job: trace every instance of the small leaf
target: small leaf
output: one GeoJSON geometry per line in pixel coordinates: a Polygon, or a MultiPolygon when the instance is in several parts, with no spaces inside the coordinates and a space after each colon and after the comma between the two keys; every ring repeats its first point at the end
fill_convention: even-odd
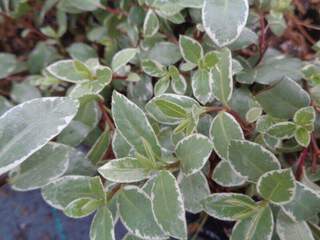
{"type": "Polygon", "coordinates": [[[263,109],[260,107],[253,107],[249,109],[248,112],[247,112],[245,117],[247,122],[252,123],[256,122],[262,114],[263,113],[263,109]]]}
{"type": "Polygon", "coordinates": [[[308,225],[305,221],[300,222],[296,222],[290,219],[283,211],[279,211],[277,218],[276,228],[278,236],[279,236],[281,240],[314,240],[312,233],[308,225]]]}
{"type": "Polygon", "coordinates": [[[304,147],[308,147],[310,143],[311,139],[311,134],[307,129],[300,127],[296,129],[295,134],[295,138],[299,145],[303,146],[304,147]]]}
{"type": "Polygon", "coordinates": [[[216,52],[212,51],[207,53],[206,54],[203,58],[202,60],[203,62],[203,66],[201,66],[207,70],[209,70],[215,66],[219,61],[219,59],[216,52]]]}
{"type": "Polygon", "coordinates": [[[231,140],[238,139],[242,140],[244,137],[241,127],[234,117],[228,113],[224,112],[220,112],[214,119],[212,122],[210,129],[210,139],[211,137],[213,143],[213,147],[215,151],[219,156],[221,158],[225,160],[229,159],[228,158],[228,147],[230,144],[231,140]]]}
{"type": "Polygon", "coordinates": [[[94,164],[96,164],[102,160],[104,156],[108,149],[110,141],[110,134],[108,129],[103,132],[102,133],[91,148],[87,155],[88,159],[94,164]]]}
{"type": "Polygon", "coordinates": [[[234,226],[230,240],[252,240],[271,239],[272,237],[274,227],[274,223],[273,216],[271,209],[268,205],[267,207],[263,208],[260,209],[256,214],[251,216],[251,217],[244,219],[240,221],[234,226]]]}
{"type": "Polygon", "coordinates": [[[289,202],[294,198],[296,184],[295,183],[295,179],[291,169],[282,169],[280,170],[276,170],[268,172],[262,175],[259,179],[257,183],[257,190],[260,195],[265,199],[275,204],[284,204],[289,202]]]}
{"type": "Polygon", "coordinates": [[[316,113],[315,112],[314,107],[311,106],[309,107],[302,108],[297,111],[294,116],[294,122],[299,125],[304,127],[305,126],[313,125],[315,121],[316,117],[316,113]]]}
{"type": "Polygon", "coordinates": [[[115,72],[119,71],[120,69],[121,68],[131,61],[136,55],[138,52],[138,50],[134,48],[126,48],[128,49],[123,49],[115,54],[112,60],[111,67],[112,65],[112,70],[115,72]]]}
{"type": "Polygon", "coordinates": [[[221,186],[226,187],[231,187],[240,186],[244,184],[247,180],[247,178],[246,177],[242,177],[239,173],[236,172],[232,166],[229,161],[223,160],[215,167],[215,168],[212,175],[212,180],[213,180],[221,186]]]}
{"type": "Polygon", "coordinates": [[[296,126],[297,125],[291,122],[280,122],[268,128],[267,133],[268,134],[279,139],[287,139],[292,138],[295,134],[296,126]]]}
{"type": "Polygon", "coordinates": [[[151,37],[155,35],[158,32],[159,28],[159,20],[157,16],[151,8],[147,13],[144,22],[143,29],[143,33],[145,37],[151,37]]]}
{"type": "Polygon", "coordinates": [[[64,214],[69,217],[74,218],[82,218],[87,216],[94,212],[100,205],[101,207],[101,202],[99,203],[100,202],[95,199],[89,198],[79,198],[81,199],[76,199],[67,205],[64,210],[64,214]]]}
{"type": "Polygon", "coordinates": [[[77,60],[74,60],[73,63],[73,65],[75,69],[83,78],[88,79],[92,79],[93,75],[88,66],[85,64],[77,60]]]}
{"type": "Polygon", "coordinates": [[[125,157],[127,158],[124,158],[112,160],[107,163],[98,169],[99,173],[106,179],[113,182],[123,183],[127,183],[136,182],[146,179],[150,177],[152,173],[151,169],[147,167],[135,158],[125,157]]]}
{"type": "Polygon", "coordinates": [[[145,114],[139,107],[124,96],[114,91],[112,99],[112,114],[116,125],[121,134],[126,140],[127,142],[135,148],[137,152],[141,154],[146,156],[145,149],[144,150],[142,139],[145,139],[151,146],[153,151],[157,156],[161,155],[160,145],[154,131],[147,118],[145,114]]]}
{"type": "Polygon", "coordinates": [[[16,168],[11,171],[9,176],[10,176],[9,182],[13,189],[19,191],[28,191],[40,188],[51,182],[56,179],[63,175],[67,171],[69,164],[69,159],[71,153],[74,149],[65,145],[56,143],[50,142],[41,149],[32,155],[16,168]]]}
{"type": "Polygon", "coordinates": [[[179,184],[183,197],[186,210],[190,212],[195,214],[201,212],[203,209],[201,202],[204,199],[210,194],[210,190],[205,175],[201,172],[199,172],[189,176],[183,176],[179,184]]]}
{"type": "Polygon", "coordinates": [[[164,76],[164,77],[158,80],[154,86],[154,92],[155,96],[158,96],[165,93],[168,89],[170,85],[170,80],[168,76],[164,76]]]}
{"type": "Polygon", "coordinates": [[[166,236],[161,229],[157,223],[153,215],[151,203],[150,199],[145,192],[137,187],[133,186],[126,186],[120,194],[118,200],[118,205],[120,217],[122,222],[130,232],[139,237],[145,239],[162,239],[166,237],[166,236]]]}
{"type": "Polygon", "coordinates": [[[215,218],[226,221],[232,221],[239,220],[247,218],[252,215],[258,210],[258,206],[251,198],[247,196],[242,194],[232,193],[216,193],[218,194],[213,194],[203,201],[204,209],[209,215],[215,218]]]}
{"type": "Polygon", "coordinates": [[[219,60],[217,64],[212,68],[211,72],[213,81],[212,80],[212,84],[213,96],[215,97],[226,106],[228,106],[228,103],[231,98],[233,90],[232,66],[232,60],[231,51],[227,48],[223,48],[223,49],[216,53],[218,57],[219,60]]]}
{"type": "Polygon", "coordinates": [[[106,207],[102,207],[97,210],[97,211],[92,221],[90,229],[90,240],[113,240],[115,239],[114,230],[114,223],[111,212],[106,207]]]}
{"type": "Polygon", "coordinates": [[[245,177],[248,177],[250,181],[256,182],[260,176],[269,171],[274,170],[280,169],[280,164],[278,160],[274,155],[274,154],[269,151],[260,145],[256,143],[251,142],[244,140],[232,140],[229,149],[229,160],[235,170],[245,177]]]}
{"type": "Polygon", "coordinates": [[[188,176],[193,174],[201,170],[207,161],[212,151],[212,143],[208,138],[203,135],[198,134],[194,134],[182,139],[176,146],[176,155],[179,160],[181,164],[181,168],[184,174],[188,176]]]}
{"type": "Polygon", "coordinates": [[[154,104],[158,107],[160,111],[168,117],[171,118],[176,118],[181,119],[186,118],[187,114],[187,113],[184,108],[183,108],[171,101],[162,99],[156,99],[154,102],[154,104]]]}
{"type": "Polygon", "coordinates": [[[61,132],[69,124],[76,114],[78,109],[78,102],[69,98],[61,97],[50,97],[48,98],[40,98],[28,101],[12,108],[5,113],[0,118],[0,175],[16,167],[34,153],[40,149],[61,132]]]}
{"type": "Polygon", "coordinates": [[[184,59],[188,62],[190,62],[194,64],[198,64],[198,62],[203,56],[203,50],[201,44],[195,40],[189,37],[184,35],[180,35],[179,44],[181,53],[184,59]]]}
{"type": "Polygon", "coordinates": [[[156,178],[152,189],[151,198],[153,212],[157,222],[165,233],[169,235],[178,239],[187,239],[187,230],[184,205],[181,192],[174,176],[170,172],[166,171],[160,171],[158,176],[156,178]]]}
{"type": "Polygon", "coordinates": [[[192,85],[193,95],[204,105],[210,101],[212,97],[212,85],[213,81],[211,72],[210,72],[206,70],[200,70],[200,69],[193,73],[192,78],[192,85]]]}
{"type": "Polygon", "coordinates": [[[89,95],[98,94],[111,82],[112,78],[112,73],[111,69],[107,67],[104,67],[97,70],[97,79],[84,82],[76,85],[72,90],[69,95],[70,97],[75,98],[80,98],[84,96],[85,95],[89,95]]]}
{"type": "Polygon", "coordinates": [[[296,182],[296,189],[295,193],[294,198],[291,202],[286,204],[281,207],[286,214],[291,218],[296,221],[301,221],[308,220],[316,215],[320,210],[320,196],[318,193],[299,182],[296,182]]]}
{"type": "Polygon", "coordinates": [[[297,83],[290,79],[285,78],[274,85],[270,88],[261,92],[255,96],[256,100],[260,103],[265,112],[276,118],[284,119],[288,119],[292,118],[296,111],[304,107],[308,106],[310,102],[310,98],[307,92],[304,91],[297,83]],[[282,94],[285,90],[286,94],[282,94]],[[274,104],[275,101],[278,104],[274,104]]]}
{"type": "Polygon", "coordinates": [[[79,199],[87,198],[105,201],[105,195],[103,186],[100,177],[75,176],[74,176],[65,176],[60,178],[45,186],[42,190],[42,195],[45,201],[51,206],[58,209],[63,210],[73,201],[79,199]]]}
{"type": "Polygon", "coordinates": [[[163,124],[172,125],[176,125],[180,123],[181,119],[181,118],[170,117],[163,112],[157,105],[156,102],[160,100],[168,101],[174,103],[187,112],[191,112],[194,105],[195,106],[199,108],[200,108],[199,103],[192,98],[186,96],[182,96],[173,94],[163,94],[154,98],[150,101],[147,104],[145,108],[149,115],[158,122],[163,124]]]}
{"type": "Polygon", "coordinates": [[[51,74],[54,77],[60,80],[73,83],[80,83],[88,80],[88,79],[80,74],[74,67],[74,61],[72,60],[63,60],[56,62],[48,66],[46,69],[50,75],[51,74]]]}
{"type": "Polygon", "coordinates": [[[182,74],[180,74],[179,70],[174,66],[170,66],[169,69],[169,74],[171,78],[171,86],[173,90],[175,93],[183,95],[186,92],[187,88],[187,84],[186,80],[182,74]]]}
{"type": "Polygon", "coordinates": [[[249,13],[249,5],[247,0],[230,1],[228,0],[205,0],[204,5],[202,11],[202,19],[204,27],[206,32],[213,41],[217,46],[222,47],[232,43],[239,37],[246,23],[249,13]]]}
{"type": "Polygon", "coordinates": [[[162,77],[166,74],[166,70],[164,66],[157,62],[149,59],[146,59],[142,61],[142,70],[147,74],[153,77],[158,77],[158,78],[162,77]]]}

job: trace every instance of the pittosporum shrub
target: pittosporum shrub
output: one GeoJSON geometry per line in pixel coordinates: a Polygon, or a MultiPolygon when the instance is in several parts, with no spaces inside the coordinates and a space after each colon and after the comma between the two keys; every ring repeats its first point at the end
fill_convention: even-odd
{"type": "MultiPolygon", "coordinates": [[[[320,151],[317,144],[319,138],[320,66],[317,52],[320,48],[310,31],[319,28],[301,20],[301,6],[298,1],[282,0],[109,0],[57,0],[35,1],[14,0],[0,2],[2,33],[0,61],[1,94],[0,103],[0,172],[15,191],[26,191],[40,189],[44,199],[49,205],[62,211],[69,217],[80,218],[94,214],[89,239],[115,239],[114,227],[119,218],[129,232],[125,239],[179,239],[196,238],[209,216],[220,220],[236,222],[229,237],[233,240],[255,240],[270,239],[293,240],[320,240],[319,216],[320,208],[320,173],[317,168],[320,151]],[[196,226],[187,228],[185,212],[200,213],[196,226]],[[7,27],[15,29],[13,38],[7,27]]],[[[309,3],[309,7],[316,9],[317,3],[309,3]]]]}

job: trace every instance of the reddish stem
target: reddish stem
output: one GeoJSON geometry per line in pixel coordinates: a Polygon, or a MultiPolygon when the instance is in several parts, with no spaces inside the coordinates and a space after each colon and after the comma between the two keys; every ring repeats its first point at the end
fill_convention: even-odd
{"type": "Polygon", "coordinates": [[[320,155],[320,150],[317,144],[317,142],[315,137],[312,133],[311,139],[312,153],[313,153],[312,156],[312,171],[314,174],[317,170],[317,161],[320,155]]]}
{"type": "MultiPolygon", "coordinates": [[[[115,130],[115,126],[109,115],[107,110],[105,106],[103,101],[99,101],[99,106],[102,113],[102,118],[103,122],[108,124],[111,130],[113,131],[115,130]]],[[[105,124],[104,127],[102,128],[105,128],[105,124]]]]}
{"type": "Polygon", "coordinates": [[[267,49],[266,38],[266,31],[265,18],[264,13],[261,13],[260,16],[260,28],[259,45],[259,60],[258,60],[256,65],[258,65],[262,60],[265,53],[267,49]]]}
{"type": "Polygon", "coordinates": [[[301,152],[297,162],[296,179],[299,180],[301,180],[303,174],[303,170],[305,163],[305,161],[308,155],[308,148],[303,148],[305,149],[301,152]]]}

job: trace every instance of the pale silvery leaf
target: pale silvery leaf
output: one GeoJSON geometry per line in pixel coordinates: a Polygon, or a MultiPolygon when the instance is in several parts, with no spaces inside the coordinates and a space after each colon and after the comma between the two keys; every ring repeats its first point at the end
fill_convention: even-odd
{"type": "Polygon", "coordinates": [[[234,187],[243,185],[247,180],[247,177],[243,177],[237,172],[236,172],[232,166],[229,161],[223,160],[215,167],[215,168],[212,175],[212,180],[213,180],[221,186],[226,187],[234,187]]]}
{"type": "Polygon", "coordinates": [[[174,176],[170,172],[166,171],[160,171],[158,176],[155,179],[154,184],[152,188],[151,199],[153,211],[155,217],[157,222],[165,233],[169,235],[178,239],[187,239],[187,229],[186,222],[184,205],[182,195],[179,188],[178,184],[174,176]]]}
{"type": "Polygon", "coordinates": [[[171,118],[183,119],[187,117],[187,113],[186,110],[177,104],[171,101],[163,99],[156,99],[154,102],[157,107],[158,107],[160,111],[168,117],[171,118]]]}
{"type": "Polygon", "coordinates": [[[68,168],[70,155],[74,149],[65,145],[52,142],[50,142],[41,149],[32,155],[16,168],[10,172],[10,177],[9,181],[12,188],[18,191],[27,191],[36,189],[40,188],[56,179],[64,174],[68,168]]]}
{"type": "Polygon", "coordinates": [[[229,154],[228,157],[230,162],[236,171],[240,173],[241,176],[248,177],[248,181],[256,182],[260,176],[269,171],[274,170],[280,169],[281,167],[279,162],[275,155],[260,145],[259,144],[244,140],[232,140],[228,150],[229,154]]]}
{"type": "Polygon", "coordinates": [[[112,160],[107,163],[99,168],[98,170],[101,175],[108,180],[114,182],[122,183],[126,183],[137,182],[145,179],[150,177],[152,173],[151,169],[147,168],[140,162],[137,159],[133,158],[128,157],[124,158],[112,160]]]}
{"type": "Polygon", "coordinates": [[[104,207],[100,207],[97,211],[92,221],[90,229],[90,240],[113,240],[115,239],[114,230],[114,223],[111,212],[110,212],[108,208],[104,207]]]}
{"type": "Polygon", "coordinates": [[[205,104],[209,102],[212,97],[212,93],[213,77],[211,72],[206,70],[202,70],[198,69],[200,70],[195,71],[192,76],[192,85],[193,95],[203,104],[205,104]]]}
{"type": "Polygon", "coordinates": [[[160,145],[154,131],[147,118],[145,114],[139,107],[124,96],[114,91],[112,99],[112,114],[117,128],[126,141],[135,148],[137,152],[146,156],[145,147],[144,149],[143,140],[147,141],[150,145],[153,151],[157,156],[161,155],[160,145]]]}
{"type": "Polygon", "coordinates": [[[145,37],[151,37],[157,33],[159,29],[159,20],[157,16],[151,8],[147,13],[144,22],[143,29],[143,33],[145,37]]]}
{"type": "Polygon", "coordinates": [[[69,98],[59,97],[51,97],[47,98],[41,98],[28,101],[10,109],[0,117],[0,167],[0,175],[16,167],[34,153],[40,149],[54,137],[56,136],[69,124],[76,114],[78,109],[78,102],[69,98]]]}
{"type": "Polygon", "coordinates": [[[194,134],[184,138],[177,144],[176,149],[176,157],[180,160],[182,172],[188,176],[193,174],[201,170],[207,161],[212,151],[212,144],[210,140],[206,136],[199,134],[194,134]]]}
{"type": "Polygon", "coordinates": [[[257,191],[264,199],[269,201],[275,204],[280,204],[278,205],[284,204],[289,202],[293,199],[295,192],[296,185],[295,182],[295,178],[291,170],[292,169],[282,169],[280,170],[276,170],[270,171],[262,175],[259,179],[257,183],[257,191]]]}
{"type": "Polygon", "coordinates": [[[279,211],[277,218],[276,225],[276,230],[278,235],[281,240],[315,240],[310,229],[308,225],[305,221],[297,222],[294,221],[287,216],[283,211],[279,211]]]}
{"type": "Polygon", "coordinates": [[[296,58],[288,57],[277,52],[276,56],[272,55],[274,51],[270,50],[266,52],[266,53],[260,64],[251,69],[247,69],[243,71],[237,75],[237,80],[242,83],[247,84],[251,84],[255,82],[266,85],[274,83],[274,82],[284,78],[284,77],[288,77],[296,81],[301,79],[302,75],[301,71],[303,64],[301,60],[296,58]]]}
{"type": "Polygon", "coordinates": [[[130,152],[134,151],[132,147],[121,134],[119,131],[120,130],[116,130],[113,135],[112,144],[112,149],[117,159],[122,158],[123,158],[130,155],[130,152]]]}
{"type": "Polygon", "coordinates": [[[152,48],[147,54],[148,58],[158,62],[166,66],[172,65],[179,61],[181,58],[181,56],[179,48],[176,44],[169,42],[160,42],[155,44],[152,48]]]}
{"type": "Polygon", "coordinates": [[[279,139],[288,139],[293,137],[295,133],[296,128],[297,128],[296,124],[295,124],[291,122],[280,122],[268,128],[267,133],[268,134],[279,139]]]}
{"type": "Polygon", "coordinates": [[[195,106],[200,107],[199,103],[192,98],[186,96],[182,96],[173,94],[163,94],[154,98],[150,101],[147,104],[145,108],[149,115],[158,122],[163,124],[172,125],[178,125],[181,120],[180,118],[170,117],[160,110],[156,103],[159,100],[165,100],[176,104],[188,112],[191,112],[194,105],[195,106]]]}
{"type": "Polygon", "coordinates": [[[20,103],[37,98],[41,98],[41,93],[38,88],[37,88],[29,83],[25,82],[21,82],[23,83],[14,83],[12,87],[10,97],[11,95],[11,99],[17,103],[20,103]]]}
{"type": "Polygon", "coordinates": [[[296,182],[296,189],[294,197],[292,201],[282,206],[283,211],[291,218],[296,221],[301,221],[308,220],[316,215],[320,210],[320,194],[303,184],[299,182],[296,182]]]}
{"type": "Polygon", "coordinates": [[[274,221],[272,212],[270,207],[266,205],[266,207],[260,209],[253,215],[248,218],[244,219],[240,221],[234,226],[230,240],[259,240],[263,239],[267,240],[271,240],[274,228],[274,221]]]}
{"type": "Polygon", "coordinates": [[[204,199],[210,194],[210,190],[205,175],[201,172],[199,172],[189,176],[185,176],[183,175],[179,183],[182,195],[183,195],[184,203],[186,210],[190,212],[195,214],[201,212],[203,209],[201,202],[204,199]]]}
{"type": "Polygon", "coordinates": [[[181,95],[185,94],[185,93],[187,90],[187,83],[185,77],[181,74],[178,75],[173,77],[171,77],[171,86],[174,92],[181,95]]]}
{"type": "Polygon", "coordinates": [[[46,69],[50,75],[51,74],[54,77],[60,80],[73,83],[81,83],[86,81],[89,80],[78,72],[76,70],[74,66],[74,60],[62,60],[57,62],[56,62],[48,66],[46,69]]]}
{"type": "Polygon", "coordinates": [[[229,0],[205,0],[204,5],[202,11],[202,19],[204,27],[207,33],[214,43],[220,47],[222,47],[232,43],[239,37],[246,23],[248,17],[249,11],[249,5],[247,0],[239,0],[235,1],[229,0]]]}
{"type": "Polygon", "coordinates": [[[218,219],[226,221],[232,221],[239,220],[247,218],[255,213],[259,207],[250,197],[242,194],[234,193],[216,193],[218,194],[213,194],[204,200],[203,199],[204,211],[206,212],[211,216],[218,219]]]}
{"type": "Polygon", "coordinates": [[[186,8],[202,8],[204,0],[179,0],[178,4],[186,8]]]}
{"type": "Polygon", "coordinates": [[[84,100],[86,97],[79,99],[80,104],[79,109],[76,115],[69,125],[58,135],[57,140],[60,144],[61,143],[72,146],[77,146],[85,140],[88,135],[98,124],[100,120],[101,116],[101,112],[98,105],[95,100],[90,99],[88,100],[84,100]]]}
{"type": "Polygon", "coordinates": [[[203,59],[204,52],[203,54],[203,49],[200,43],[192,38],[184,35],[180,35],[179,44],[180,50],[183,57],[186,61],[194,64],[198,64],[199,61],[202,57],[203,59]]]}
{"type": "Polygon", "coordinates": [[[154,217],[153,213],[150,199],[145,192],[137,187],[133,186],[126,186],[120,194],[118,198],[118,207],[121,221],[131,233],[143,239],[147,239],[154,240],[167,238],[161,229],[157,223],[154,217]]]}
{"type": "Polygon", "coordinates": [[[6,97],[1,96],[0,97],[0,116],[12,107],[14,106],[5,98],[6,97]]]}
{"type": "Polygon", "coordinates": [[[268,23],[272,32],[277,36],[279,37],[283,34],[287,27],[285,19],[283,13],[274,11],[270,11],[270,13],[267,18],[268,23]]]}
{"type": "Polygon", "coordinates": [[[164,77],[158,80],[154,86],[154,95],[157,96],[158,96],[165,93],[168,89],[170,85],[170,78],[168,76],[164,76],[164,77]]]}
{"type": "Polygon", "coordinates": [[[112,65],[112,70],[115,72],[119,71],[120,69],[121,68],[131,61],[136,55],[138,53],[138,49],[134,48],[126,48],[128,49],[123,49],[115,54],[112,60],[111,67],[112,65]]]}
{"type": "Polygon", "coordinates": [[[100,0],[60,0],[57,8],[65,12],[72,13],[79,13],[89,11],[93,11],[97,9],[101,6],[100,0]]]}
{"type": "Polygon", "coordinates": [[[100,177],[75,176],[65,176],[60,178],[45,186],[42,190],[42,195],[45,201],[51,206],[58,209],[63,210],[72,202],[77,199],[88,198],[99,200],[105,200],[106,195],[105,195],[103,186],[100,177]]]}
{"type": "Polygon", "coordinates": [[[97,70],[96,74],[97,79],[85,81],[85,82],[78,84],[73,88],[69,95],[70,97],[75,98],[80,98],[84,96],[85,95],[98,94],[111,82],[112,78],[112,72],[110,68],[106,67],[102,67],[98,69],[97,70]]]}
{"type": "Polygon", "coordinates": [[[253,123],[257,121],[262,114],[263,113],[263,109],[260,107],[253,107],[249,109],[245,116],[247,122],[249,123],[253,123]]]}
{"type": "Polygon", "coordinates": [[[72,58],[80,61],[83,62],[87,61],[89,59],[94,58],[98,58],[97,53],[95,49],[89,45],[81,42],[76,42],[78,43],[73,43],[69,48],[68,46],[67,51],[72,58]]]}
{"type": "Polygon", "coordinates": [[[288,119],[292,118],[295,112],[301,108],[308,106],[310,103],[310,99],[309,95],[302,87],[292,80],[288,78],[286,78],[274,84],[273,87],[267,89],[259,93],[255,97],[260,104],[264,110],[266,112],[275,118],[288,119]],[[285,90],[286,94],[283,94],[285,90]],[[274,104],[275,101],[278,104],[274,104]]]}
{"type": "MultiPolygon", "coordinates": [[[[227,106],[229,101],[231,98],[233,90],[233,83],[232,60],[231,51],[227,48],[223,48],[223,49],[217,52],[216,53],[217,56],[219,60],[217,64],[211,69],[212,79],[212,95],[225,105],[227,106]]],[[[230,0],[225,0],[228,1],[230,0]]]]}
{"type": "Polygon", "coordinates": [[[220,112],[214,119],[212,122],[210,129],[210,139],[211,137],[213,143],[213,147],[215,151],[219,156],[221,158],[225,160],[229,159],[228,158],[228,147],[232,139],[233,140],[237,139],[241,140],[244,139],[243,131],[242,131],[241,127],[234,117],[230,114],[225,112],[220,112]]]}
{"type": "Polygon", "coordinates": [[[125,235],[123,239],[124,240],[144,240],[141,238],[137,237],[130,233],[129,233],[125,235]]]}
{"type": "Polygon", "coordinates": [[[149,59],[146,59],[142,61],[142,68],[145,73],[153,77],[163,77],[166,73],[166,68],[164,66],[157,62],[149,59]]]}

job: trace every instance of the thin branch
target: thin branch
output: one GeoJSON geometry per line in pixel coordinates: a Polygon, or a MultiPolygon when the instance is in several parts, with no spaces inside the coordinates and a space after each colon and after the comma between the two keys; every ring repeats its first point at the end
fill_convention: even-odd
{"type": "Polygon", "coordinates": [[[103,101],[99,101],[99,107],[102,113],[102,118],[103,122],[108,124],[112,132],[113,131],[115,130],[115,126],[109,115],[108,111],[103,101]]]}

